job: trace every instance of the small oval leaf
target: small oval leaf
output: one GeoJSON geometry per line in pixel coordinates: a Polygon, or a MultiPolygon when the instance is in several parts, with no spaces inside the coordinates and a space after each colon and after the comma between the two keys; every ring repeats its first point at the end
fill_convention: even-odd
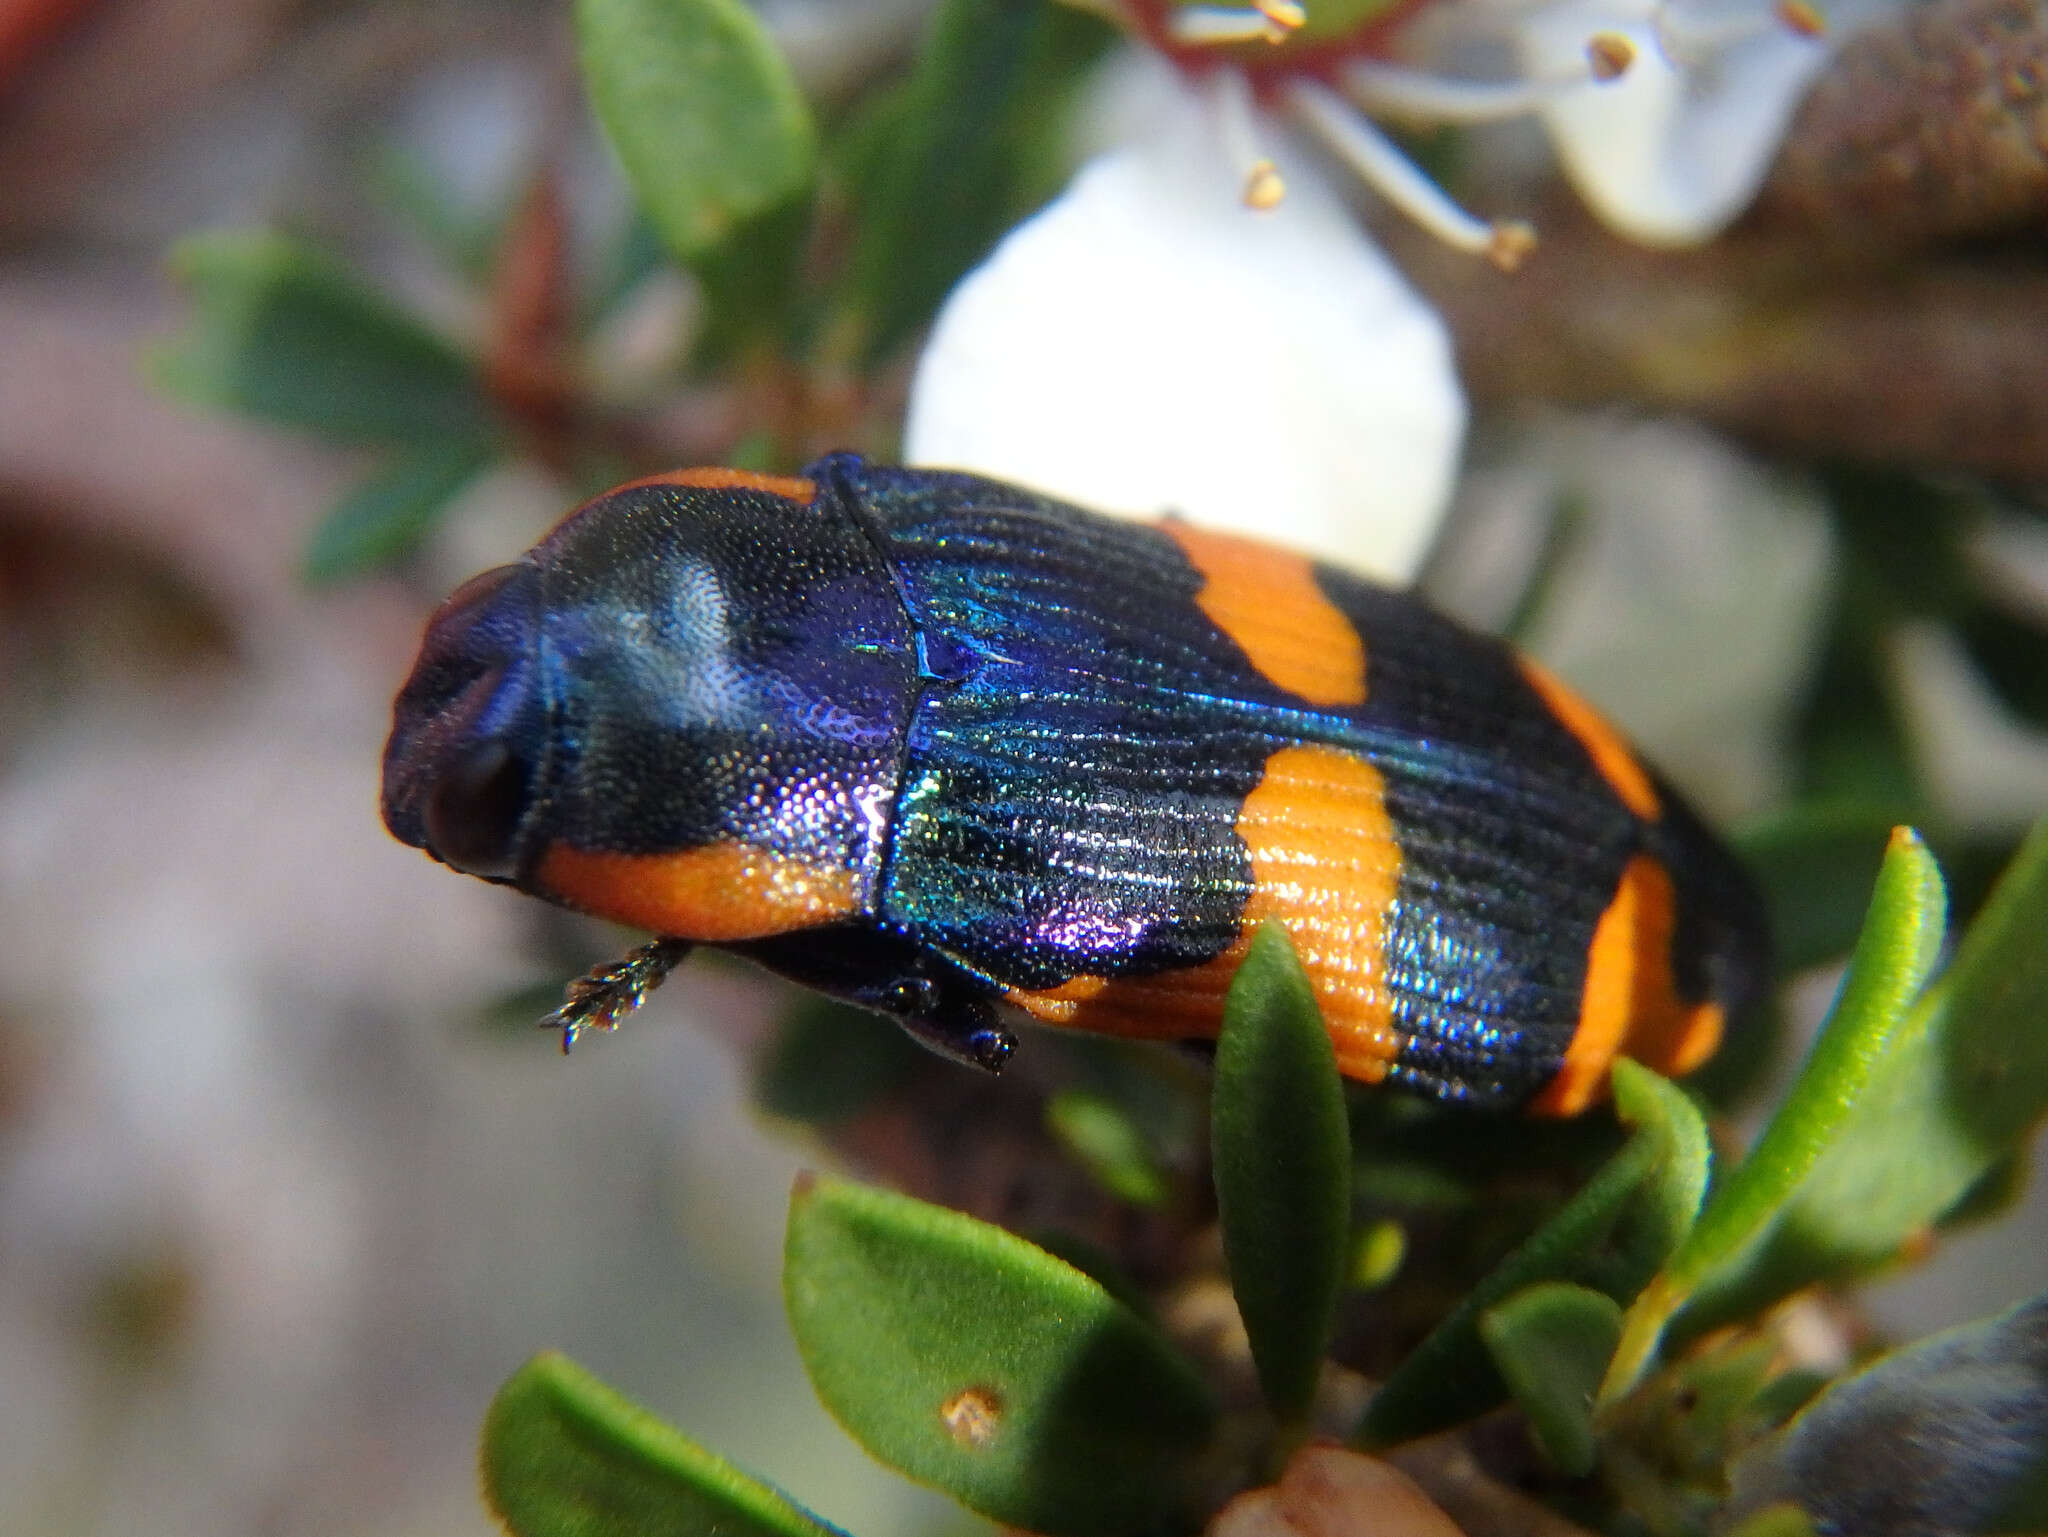
{"type": "Polygon", "coordinates": [[[1479,1328],[1497,1369],[1526,1416],[1538,1445],[1560,1470],[1577,1477],[1592,1472],[1596,1447],[1592,1411],[1593,1397],[1620,1335],[1621,1307],[1605,1294],[1568,1283],[1551,1282],[1525,1288],[1481,1315],[1479,1328]]]}
{"type": "Polygon", "coordinates": [[[1601,1398],[1610,1401],[1638,1381],[1658,1347],[1666,1324],[1713,1270],[1737,1261],[1770,1226],[1851,1116],[1863,1091],[1905,1033],[1901,1029],[1936,963],[1945,929],[1946,895],[1940,871],[1918,835],[1904,827],[1894,830],[1847,976],[1796,1082],[1749,1154],[1718,1189],[1671,1261],[1632,1306],[1601,1398]]]}
{"type": "Polygon", "coordinates": [[[1389,1445],[1455,1425],[1499,1405],[1508,1391],[1478,1330],[1482,1314],[1526,1287],[1547,1281],[1572,1281],[1595,1287],[1622,1304],[1649,1278],[1683,1237],[1704,1194],[1709,1166],[1709,1143],[1704,1123],[1684,1092],[1641,1065],[1625,1059],[1614,1067],[1615,1105],[1622,1118],[1636,1126],[1635,1135],[1570,1201],[1477,1285],[1395,1371],[1374,1397],[1354,1441],[1367,1448],[1389,1445]]]}
{"type": "Polygon", "coordinates": [[[1185,1505],[1192,1462],[1203,1453],[1214,1412],[1204,1386],[1160,1334],[1083,1273],[1002,1229],[902,1195],[835,1180],[804,1178],[793,1194],[785,1257],[784,1299],[800,1355],[827,1410],[879,1460],[995,1519],[1053,1537],[1103,1537],[1145,1530],[1185,1505]]]}
{"type": "Polygon", "coordinates": [[[184,401],[243,414],[347,442],[414,442],[479,438],[493,431],[494,415],[468,362],[431,331],[356,281],[333,258],[265,231],[233,231],[191,237],[173,249],[169,266],[192,300],[192,320],[185,332],[155,352],[152,373],[160,388],[184,401]]]}
{"type": "Polygon", "coordinates": [[[1161,1207],[1171,1191],[1140,1128],[1122,1107],[1108,1097],[1077,1088],[1055,1094],[1046,1106],[1046,1128],[1055,1141],[1088,1172],[1106,1192],[1133,1205],[1161,1207]]]}
{"type": "Polygon", "coordinates": [[[752,9],[738,0],[578,0],[574,11],[590,97],[640,202],[671,251],[684,263],[696,266],[748,224],[786,208],[806,194],[814,170],[815,136],[808,107],[781,53],[752,9]]]}
{"type": "Polygon", "coordinates": [[[328,585],[372,574],[410,555],[432,529],[440,514],[495,457],[496,445],[485,439],[453,439],[419,446],[403,453],[395,462],[348,493],[322,521],[309,542],[302,565],[303,579],[313,585],[328,585]]]}
{"type": "Polygon", "coordinates": [[[482,1431],[481,1468],[484,1494],[495,1515],[517,1537],[845,1537],[771,1488],[745,1474],[620,1395],[566,1357],[551,1353],[537,1357],[508,1380],[493,1400],[482,1431]]]}
{"type": "Polygon", "coordinates": [[[1270,919],[1259,929],[1228,991],[1216,1054],[1211,1119],[1214,1172],[1225,1253],[1235,1295],[1267,1400],[1283,1424],[1299,1422],[1310,1410],[1346,1271],[1351,1205],[1349,1122],[1334,1050],[1312,988],[1283,926],[1270,919]]]}

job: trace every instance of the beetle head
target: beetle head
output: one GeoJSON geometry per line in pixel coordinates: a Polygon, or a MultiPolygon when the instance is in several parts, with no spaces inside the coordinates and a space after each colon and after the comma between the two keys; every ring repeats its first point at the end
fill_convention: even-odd
{"type": "Polygon", "coordinates": [[[856,522],[829,496],[801,500],[788,489],[806,482],[710,482],[708,472],[685,472],[608,492],[571,516],[517,565],[486,573],[460,588],[433,617],[414,673],[399,696],[385,765],[384,818],[394,834],[461,869],[663,932],[706,938],[721,919],[659,905],[687,884],[691,902],[745,910],[749,885],[865,870],[891,793],[915,685],[909,623],[888,573],[856,522]],[[685,881],[682,854],[715,854],[723,885],[711,893],[701,860],[685,881]]]}
{"type": "Polygon", "coordinates": [[[497,566],[468,580],[443,602],[429,621],[417,661],[394,706],[394,727],[385,753],[382,810],[392,834],[457,868],[490,880],[510,880],[518,866],[527,815],[549,751],[548,706],[539,666],[540,573],[529,564],[497,566]]]}

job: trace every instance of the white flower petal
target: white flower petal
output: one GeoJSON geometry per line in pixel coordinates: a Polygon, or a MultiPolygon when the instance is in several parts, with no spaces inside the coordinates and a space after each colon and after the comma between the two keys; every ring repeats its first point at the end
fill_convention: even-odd
{"type": "Polygon", "coordinates": [[[1896,680],[1921,769],[1949,825],[1999,833],[2023,831],[2048,807],[2048,733],[2026,725],[1998,700],[1951,631],[1931,622],[1905,625],[1892,646],[1896,680]]]}
{"type": "Polygon", "coordinates": [[[1104,510],[1149,515],[1172,509],[1207,524],[1257,534],[1395,581],[1413,575],[1440,520],[1456,465],[1465,413],[1445,329],[1307,168],[1282,162],[1290,193],[1278,209],[1258,214],[1243,208],[1229,162],[1206,117],[1185,101],[1160,134],[1090,162],[1056,203],[1015,231],[949,298],[921,361],[911,395],[904,455],[909,462],[987,472],[1104,510]]]}
{"type": "Polygon", "coordinates": [[[1761,183],[1808,84],[1829,57],[1829,44],[1776,28],[1726,47],[1701,62],[1677,65],[1663,52],[1650,21],[1650,6],[1622,0],[1566,0],[1532,10],[1520,25],[1524,65],[1535,78],[1578,65],[1589,37],[1602,30],[1622,33],[1636,45],[1636,60],[1619,80],[1564,93],[1543,114],[1566,170],[1582,195],[1606,223],[1635,239],[1654,244],[1689,244],[1712,237],[1746,207],[1761,183]]]}
{"type": "Polygon", "coordinates": [[[1771,804],[1786,791],[1785,727],[1807,685],[1806,664],[1818,647],[1832,571],[1832,542],[1824,505],[1814,487],[1770,472],[1722,440],[1688,423],[1548,415],[1531,423],[1507,469],[1469,480],[1451,566],[1434,573],[1469,580],[1437,591],[1456,610],[1484,619],[1469,600],[1472,560],[1511,540],[1512,524],[1543,526],[1537,511],[1568,498],[1579,510],[1569,552],[1524,640],[1530,649],[1614,718],[1662,769],[1710,813],[1729,819],[1771,804]]]}

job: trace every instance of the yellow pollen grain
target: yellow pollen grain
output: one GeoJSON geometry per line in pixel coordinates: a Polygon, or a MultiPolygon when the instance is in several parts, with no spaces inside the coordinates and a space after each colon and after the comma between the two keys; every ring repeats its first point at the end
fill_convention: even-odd
{"type": "Polygon", "coordinates": [[[1539,242],[1534,228],[1525,221],[1499,221],[1492,225],[1488,236],[1485,254],[1488,261],[1503,273],[1515,273],[1534,250],[1539,242]]]}
{"type": "Polygon", "coordinates": [[[1774,14],[1779,23],[1794,34],[1804,38],[1818,39],[1828,32],[1827,18],[1819,8],[1805,0],[1779,0],[1774,9],[1774,14]]]}
{"type": "Polygon", "coordinates": [[[1279,35],[1268,33],[1269,41],[1284,41],[1286,37],[1306,24],[1306,7],[1297,0],[1255,0],[1255,8],[1279,35]]]}
{"type": "Polygon", "coordinates": [[[1589,68],[1594,80],[1601,83],[1609,83],[1622,77],[1634,64],[1636,56],[1635,46],[1624,34],[1608,31],[1595,34],[1588,42],[1586,52],[1589,68]]]}
{"type": "Polygon", "coordinates": [[[1257,211],[1267,211],[1279,205],[1286,195],[1286,183],[1272,161],[1263,159],[1253,165],[1247,175],[1241,195],[1246,206],[1257,211]]]}

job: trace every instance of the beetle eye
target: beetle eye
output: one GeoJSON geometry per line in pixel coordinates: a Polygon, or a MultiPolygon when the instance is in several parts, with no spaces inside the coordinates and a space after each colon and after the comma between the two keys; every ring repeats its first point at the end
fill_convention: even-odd
{"type": "Polygon", "coordinates": [[[526,802],[528,765],[501,741],[489,741],[469,750],[436,784],[427,798],[422,814],[429,847],[444,862],[464,872],[483,877],[510,877],[516,863],[516,837],[526,802]]]}

